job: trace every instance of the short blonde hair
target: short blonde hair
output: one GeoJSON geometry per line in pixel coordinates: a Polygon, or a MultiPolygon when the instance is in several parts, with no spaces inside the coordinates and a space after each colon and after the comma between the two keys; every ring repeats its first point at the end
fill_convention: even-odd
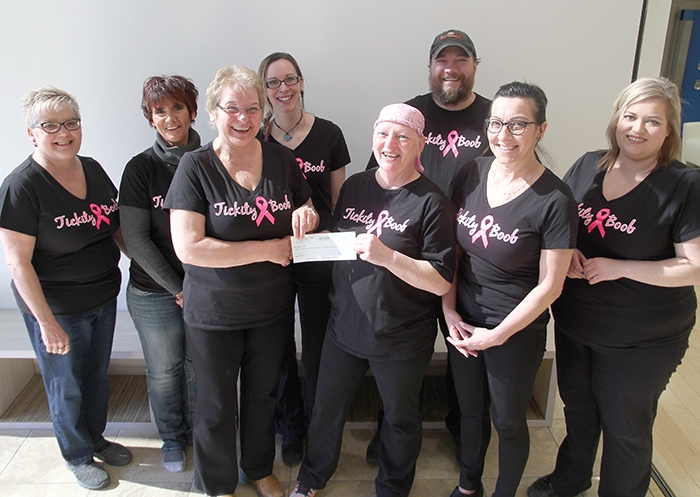
{"type": "Polygon", "coordinates": [[[214,114],[219,110],[217,106],[222,93],[226,89],[249,91],[255,91],[258,96],[260,106],[264,108],[265,102],[265,93],[262,81],[258,75],[252,70],[243,66],[229,65],[220,69],[206,91],[206,105],[209,113],[214,114]]]}
{"type": "Polygon", "coordinates": [[[74,96],[61,89],[51,86],[45,86],[32,91],[25,95],[22,102],[23,114],[27,127],[37,124],[40,117],[46,110],[55,110],[69,109],[74,113],[76,118],[80,118],[80,111],[77,101],[74,96]]]}
{"type": "Polygon", "coordinates": [[[678,154],[681,148],[681,139],[680,135],[681,123],[681,106],[678,88],[673,82],[663,77],[645,77],[637,80],[626,87],[619,95],[613,107],[613,114],[608,125],[606,134],[610,147],[604,154],[598,166],[605,169],[609,169],[613,166],[619,155],[620,149],[616,136],[617,127],[620,117],[630,106],[651,98],[658,98],[666,102],[666,118],[668,123],[669,133],[659,151],[656,169],[667,166],[678,154]]]}

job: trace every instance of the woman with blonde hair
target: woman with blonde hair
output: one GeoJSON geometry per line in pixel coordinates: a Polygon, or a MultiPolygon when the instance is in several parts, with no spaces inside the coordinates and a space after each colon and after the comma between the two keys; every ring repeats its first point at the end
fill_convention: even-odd
{"type": "Polygon", "coordinates": [[[256,139],[261,120],[265,95],[261,79],[246,67],[228,66],[221,69],[207,89],[207,111],[219,134],[212,142],[183,156],[163,206],[171,211],[171,230],[175,252],[184,264],[184,316],[198,387],[194,424],[195,486],[210,495],[232,495],[238,483],[238,462],[236,450],[236,390],[240,371],[240,424],[241,470],[263,497],[282,497],[285,490],[272,472],[275,455],[274,413],[280,368],[288,340],[293,339],[294,299],[290,262],[292,258],[290,236],[301,236],[317,227],[318,216],[310,200],[310,191],[291,151],[256,139]]]}
{"type": "Polygon", "coordinates": [[[677,87],[666,78],[641,78],[624,89],[617,99],[607,131],[609,149],[583,154],[564,176],[578,203],[578,240],[562,295],[554,305],[558,384],[564,407],[568,434],[560,447],[554,472],[537,480],[528,490],[529,497],[574,496],[590,487],[593,466],[601,433],[604,438],[598,495],[645,496],[649,488],[652,454],[652,430],[660,396],[688,347],[688,338],[695,322],[696,300],[693,285],[700,285],[700,174],[675,159],[680,147],[680,103],[677,87]]]}

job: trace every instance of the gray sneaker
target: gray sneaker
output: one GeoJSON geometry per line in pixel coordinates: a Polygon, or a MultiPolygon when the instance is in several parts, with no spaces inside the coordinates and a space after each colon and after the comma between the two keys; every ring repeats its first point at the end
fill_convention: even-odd
{"type": "Polygon", "coordinates": [[[85,463],[74,465],[66,461],[66,466],[75,476],[79,485],[85,488],[93,490],[101,489],[109,485],[111,482],[109,475],[104,469],[93,460],[92,460],[85,463]]]}
{"type": "Polygon", "coordinates": [[[179,449],[173,450],[163,451],[162,458],[162,463],[166,470],[177,473],[185,471],[186,467],[186,455],[184,450],[179,449]]]}
{"type": "Polygon", "coordinates": [[[130,463],[132,459],[132,454],[127,448],[120,444],[105,440],[104,444],[99,449],[95,448],[94,456],[105,463],[114,466],[124,466],[130,463]]]}

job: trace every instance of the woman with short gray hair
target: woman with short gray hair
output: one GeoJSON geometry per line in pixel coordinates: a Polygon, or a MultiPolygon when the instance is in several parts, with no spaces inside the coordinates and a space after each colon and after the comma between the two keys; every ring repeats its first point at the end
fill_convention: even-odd
{"type": "Polygon", "coordinates": [[[81,147],[82,133],[79,107],[73,96],[58,88],[42,87],[26,95],[23,102],[28,134],[35,148],[34,153],[5,179],[0,190],[0,237],[12,277],[12,288],[27,328],[41,371],[49,403],[54,430],[63,458],[81,486],[90,489],[100,489],[110,484],[109,474],[92,459],[96,457],[111,465],[120,466],[128,464],[132,457],[128,449],[102,437],[106,426],[109,389],[108,369],[116,317],[116,298],[120,289],[121,275],[118,266],[121,241],[116,189],[107,174],[95,160],[77,155],[81,147]]]}

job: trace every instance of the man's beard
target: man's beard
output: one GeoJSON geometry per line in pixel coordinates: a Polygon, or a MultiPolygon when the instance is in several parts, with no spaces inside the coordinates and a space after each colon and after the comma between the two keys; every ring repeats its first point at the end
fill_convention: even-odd
{"type": "Polygon", "coordinates": [[[443,86],[441,79],[430,76],[429,79],[429,84],[431,93],[435,101],[440,104],[446,106],[452,106],[462,103],[470,98],[473,87],[473,81],[469,81],[463,75],[460,82],[462,83],[458,88],[446,90],[443,86]]]}

